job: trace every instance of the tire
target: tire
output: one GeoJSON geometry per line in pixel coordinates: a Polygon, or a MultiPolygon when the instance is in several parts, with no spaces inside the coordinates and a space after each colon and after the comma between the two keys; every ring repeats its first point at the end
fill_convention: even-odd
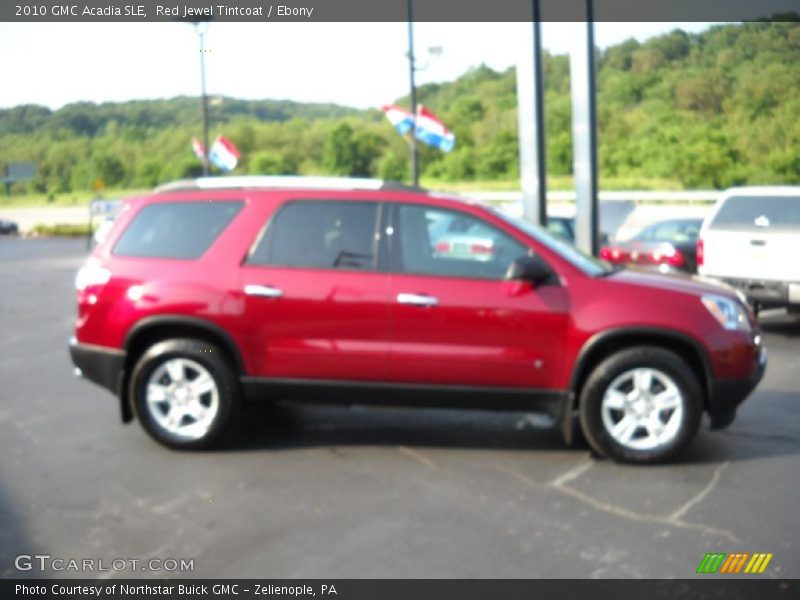
{"type": "Polygon", "coordinates": [[[208,449],[218,444],[231,429],[240,404],[238,380],[235,371],[218,348],[207,342],[194,339],[172,339],[159,342],[148,348],[138,360],[130,378],[129,393],[133,409],[143,428],[153,439],[170,448],[184,450],[208,449]]]}
{"type": "Polygon", "coordinates": [[[589,444],[599,454],[619,462],[642,464],[665,462],[673,459],[686,449],[697,433],[702,415],[703,399],[700,383],[691,368],[675,353],[658,347],[640,346],[619,351],[604,360],[591,372],[584,385],[579,398],[579,409],[581,428],[589,444]]]}

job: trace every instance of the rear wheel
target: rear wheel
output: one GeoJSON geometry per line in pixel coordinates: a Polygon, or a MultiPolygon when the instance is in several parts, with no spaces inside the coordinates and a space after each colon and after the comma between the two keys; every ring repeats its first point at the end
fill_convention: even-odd
{"type": "Polygon", "coordinates": [[[202,449],[211,447],[218,443],[229,429],[239,402],[238,384],[235,373],[217,347],[203,341],[191,339],[173,339],[157,343],[148,349],[138,361],[131,376],[130,393],[134,409],[145,431],[160,443],[176,449],[202,449]]]}
{"type": "Polygon", "coordinates": [[[697,376],[679,356],[662,348],[641,346],[620,351],[601,362],[590,374],[583,388],[580,399],[580,418],[582,430],[592,448],[600,454],[621,462],[644,463],[662,462],[674,458],[687,447],[697,433],[702,413],[702,392],[697,376]]]}

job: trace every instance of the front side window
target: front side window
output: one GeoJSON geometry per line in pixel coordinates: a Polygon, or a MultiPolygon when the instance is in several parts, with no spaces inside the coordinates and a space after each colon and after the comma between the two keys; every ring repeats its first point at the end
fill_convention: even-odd
{"type": "Polygon", "coordinates": [[[528,254],[529,249],[489,223],[466,213],[445,209],[414,205],[402,205],[397,208],[396,221],[400,230],[399,251],[395,252],[399,270],[411,274],[490,279],[503,279],[510,264],[516,259],[528,254]]]}
{"type": "Polygon", "coordinates": [[[543,228],[524,219],[513,217],[498,210],[492,209],[494,214],[531,237],[587,275],[595,277],[605,275],[614,271],[609,264],[590,255],[585,254],[569,243],[554,236],[543,228]]]}
{"type": "Polygon", "coordinates": [[[377,228],[378,204],[374,202],[350,201],[341,202],[331,201],[304,201],[291,201],[280,209],[269,225],[247,262],[254,264],[304,268],[370,270],[375,268],[377,245],[377,228]]]}
{"type": "Polygon", "coordinates": [[[161,202],[143,207],[127,227],[114,246],[113,254],[117,256],[177,259],[195,259],[202,256],[243,207],[241,201],[205,201],[203,202],[161,202]]]}

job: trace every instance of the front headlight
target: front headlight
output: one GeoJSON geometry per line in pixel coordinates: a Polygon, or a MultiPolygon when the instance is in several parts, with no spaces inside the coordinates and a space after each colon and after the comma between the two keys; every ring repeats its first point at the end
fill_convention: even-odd
{"type": "Polygon", "coordinates": [[[714,317],[725,329],[733,331],[737,330],[742,331],[749,332],[751,328],[745,307],[741,304],[731,299],[713,294],[704,294],[701,299],[704,305],[714,317]]]}

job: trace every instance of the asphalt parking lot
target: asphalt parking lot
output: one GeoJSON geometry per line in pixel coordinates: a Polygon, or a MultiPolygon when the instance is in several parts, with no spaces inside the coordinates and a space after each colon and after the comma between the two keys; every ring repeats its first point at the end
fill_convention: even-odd
{"type": "MultiPolygon", "coordinates": [[[[296,406],[251,409],[238,445],[215,453],[174,453],[154,444],[136,425],[122,426],[111,394],[74,376],[66,348],[74,314],[72,278],[85,253],[85,240],[0,238],[0,573],[4,577],[40,577],[41,571],[16,571],[13,558],[21,554],[44,554],[67,559],[194,559],[194,571],[166,575],[204,577],[346,578],[355,577],[691,577],[706,552],[774,552],[774,557],[764,577],[800,577],[800,323],[780,315],[765,318],[769,366],[764,380],[727,431],[709,432],[706,424],[682,464],[637,469],[592,459],[586,449],[568,449],[540,415],[296,406]]],[[[163,576],[165,572],[99,572],[102,577],[163,576]]],[[[44,576],[81,576],[77,573],[47,571],[44,576]]]]}

